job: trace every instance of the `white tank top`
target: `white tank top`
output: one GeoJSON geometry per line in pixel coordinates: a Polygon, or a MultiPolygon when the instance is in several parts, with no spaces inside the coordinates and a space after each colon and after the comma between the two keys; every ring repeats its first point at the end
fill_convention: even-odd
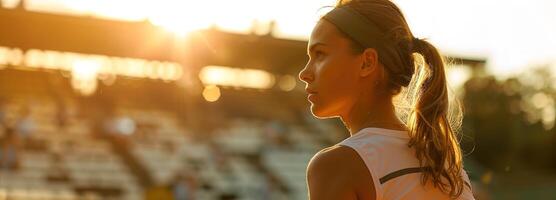
{"type": "MultiPolygon", "coordinates": [[[[421,170],[418,159],[415,157],[414,150],[408,147],[409,136],[407,131],[403,131],[373,127],[369,127],[361,130],[355,134],[339,143],[338,145],[346,146],[355,150],[365,163],[372,177],[375,188],[377,200],[399,200],[422,199],[432,200],[445,199],[450,199],[449,196],[434,187],[430,181],[425,185],[421,184],[421,170]]],[[[466,200],[470,200],[474,199],[470,186],[470,182],[466,172],[462,170],[462,174],[465,182],[463,193],[458,199],[466,200]]]]}

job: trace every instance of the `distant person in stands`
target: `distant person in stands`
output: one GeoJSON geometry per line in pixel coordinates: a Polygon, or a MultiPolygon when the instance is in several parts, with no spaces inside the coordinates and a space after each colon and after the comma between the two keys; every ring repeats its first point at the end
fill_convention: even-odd
{"type": "Polygon", "coordinates": [[[2,97],[0,97],[0,127],[5,127],[7,126],[6,117],[7,119],[6,104],[5,99],[2,97]]]}
{"type": "Polygon", "coordinates": [[[34,119],[31,116],[31,106],[27,104],[21,108],[19,117],[16,123],[16,131],[21,140],[25,143],[26,141],[35,130],[36,126],[34,119]]]}
{"type": "Polygon", "coordinates": [[[254,193],[255,193],[257,198],[254,199],[274,199],[272,198],[274,183],[275,185],[274,180],[273,180],[268,177],[269,176],[265,174],[259,177],[259,184],[255,185],[256,189],[255,187],[254,193]]]}
{"type": "Polygon", "coordinates": [[[283,146],[285,142],[286,136],[285,138],[286,131],[284,125],[277,121],[274,120],[269,122],[265,125],[264,133],[267,138],[268,141],[270,141],[272,145],[281,146],[283,146]]]}
{"type": "Polygon", "coordinates": [[[57,106],[57,110],[56,114],[58,129],[60,130],[64,130],[66,127],[68,123],[69,117],[69,115],[67,107],[63,100],[59,99],[58,98],[56,102],[57,106]]]}
{"type": "Polygon", "coordinates": [[[197,181],[193,175],[189,173],[185,172],[183,172],[177,176],[172,186],[174,200],[191,200],[195,199],[196,195],[196,189],[198,188],[197,181]]]}
{"type": "Polygon", "coordinates": [[[68,173],[68,171],[65,167],[63,159],[63,154],[61,150],[62,149],[53,150],[55,151],[51,153],[51,157],[52,164],[48,170],[47,175],[47,180],[51,181],[52,182],[65,182],[69,181],[70,177],[68,173]]]}
{"type": "Polygon", "coordinates": [[[449,102],[445,65],[437,49],[430,43],[413,35],[400,9],[390,0],[340,0],[334,8],[320,19],[312,32],[308,45],[309,60],[298,76],[305,83],[312,114],[319,119],[339,117],[350,132],[350,136],[336,145],[321,150],[311,159],[307,168],[307,178],[310,200],[341,200],[456,199],[474,199],[467,173],[463,170],[462,156],[457,134],[462,118],[461,112],[449,102]]]}
{"type": "Polygon", "coordinates": [[[135,133],[137,127],[135,121],[131,118],[127,116],[122,116],[118,117],[110,117],[104,120],[104,130],[106,133],[113,134],[117,134],[127,136],[132,134],[135,133]]]}
{"type": "Polygon", "coordinates": [[[18,152],[19,150],[19,137],[15,132],[12,127],[7,126],[4,130],[4,134],[0,138],[0,170],[16,170],[19,166],[18,152]]]}

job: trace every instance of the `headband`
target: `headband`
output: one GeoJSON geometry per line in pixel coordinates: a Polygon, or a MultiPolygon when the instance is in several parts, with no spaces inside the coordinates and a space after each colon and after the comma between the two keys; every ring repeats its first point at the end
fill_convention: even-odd
{"type": "Polygon", "coordinates": [[[365,17],[360,14],[352,8],[348,6],[344,6],[342,7],[338,7],[326,14],[323,18],[335,25],[339,29],[344,33],[357,42],[367,48],[371,47],[376,48],[381,48],[382,44],[381,39],[383,39],[383,35],[381,31],[373,22],[369,20],[365,17]]]}

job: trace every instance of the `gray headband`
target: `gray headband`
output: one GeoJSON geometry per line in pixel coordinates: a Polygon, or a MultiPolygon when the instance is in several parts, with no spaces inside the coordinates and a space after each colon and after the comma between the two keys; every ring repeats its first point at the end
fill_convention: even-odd
{"type": "Polygon", "coordinates": [[[381,47],[381,39],[383,39],[383,35],[377,26],[372,22],[365,17],[360,14],[352,8],[348,6],[344,6],[342,7],[338,7],[326,14],[323,18],[335,25],[339,29],[361,45],[367,48],[371,47],[373,48],[377,48],[381,47]]]}

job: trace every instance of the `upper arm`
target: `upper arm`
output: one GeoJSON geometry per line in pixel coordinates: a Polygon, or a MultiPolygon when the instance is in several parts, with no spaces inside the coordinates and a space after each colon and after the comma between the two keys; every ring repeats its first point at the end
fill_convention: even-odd
{"type": "MultiPolygon", "coordinates": [[[[362,185],[368,186],[368,182],[372,184],[372,179],[362,160],[360,158],[355,151],[348,147],[340,146],[332,146],[334,147],[324,149],[315,155],[311,160],[307,168],[307,181],[309,192],[309,200],[357,200],[358,196],[357,189],[362,185]]],[[[367,192],[374,194],[374,184],[369,188],[365,187],[367,192]]],[[[365,200],[370,198],[361,198],[365,200]]]]}

